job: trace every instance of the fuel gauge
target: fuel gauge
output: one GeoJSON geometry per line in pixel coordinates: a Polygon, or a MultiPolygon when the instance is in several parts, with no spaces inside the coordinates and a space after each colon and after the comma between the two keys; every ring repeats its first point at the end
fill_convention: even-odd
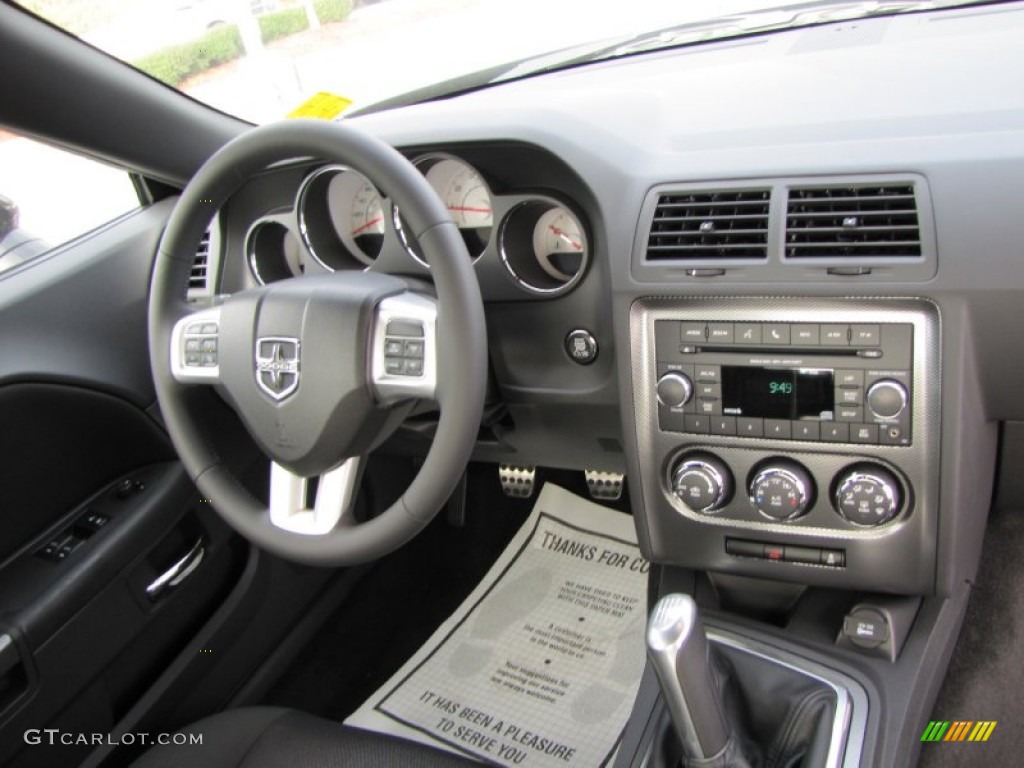
{"type": "Polygon", "coordinates": [[[559,282],[568,282],[579,272],[584,258],[586,245],[582,227],[577,218],[566,208],[559,206],[550,209],[538,218],[534,229],[533,240],[534,253],[540,266],[546,273],[559,282]]]}

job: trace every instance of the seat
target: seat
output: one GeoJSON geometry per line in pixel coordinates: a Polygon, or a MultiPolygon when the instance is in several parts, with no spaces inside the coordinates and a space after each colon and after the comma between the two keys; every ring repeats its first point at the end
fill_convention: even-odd
{"type": "Polygon", "coordinates": [[[199,721],[176,733],[201,735],[203,744],[169,744],[154,747],[133,763],[131,768],[279,768],[301,766],[320,768],[441,768],[445,766],[470,766],[478,763],[456,755],[402,739],[344,726],[338,723],[290,709],[270,707],[250,707],[225,711],[199,721]]]}

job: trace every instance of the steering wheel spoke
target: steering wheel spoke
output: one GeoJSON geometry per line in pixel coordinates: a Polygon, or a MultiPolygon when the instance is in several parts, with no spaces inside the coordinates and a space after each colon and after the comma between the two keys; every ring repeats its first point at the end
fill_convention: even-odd
{"type": "Polygon", "coordinates": [[[435,399],[437,387],[437,303],[435,299],[419,294],[407,292],[383,299],[377,307],[371,357],[371,372],[375,396],[381,402],[386,404],[404,399],[435,399]]]}
{"type": "Polygon", "coordinates": [[[352,513],[361,478],[364,461],[363,457],[354,457],[347,460],[338,467],[321,475],[317,484],[316,497],[312,507],[307,504],[309,480],[294,474],[275,462],[271,464],[270,477],[270,500],[269,511],[271,523],[282,530],[308,535],[323,535],[353,522],[352,513]]]}
{"type": "Polygon", "coordinates": [[[175,380],[181,383],[215,384],[220,380],[219,351],[219,342],[221,311],[220,307],[213,307],[185,315],[176,322],[172,330],[170,350],[170,369],[175,380]]]}

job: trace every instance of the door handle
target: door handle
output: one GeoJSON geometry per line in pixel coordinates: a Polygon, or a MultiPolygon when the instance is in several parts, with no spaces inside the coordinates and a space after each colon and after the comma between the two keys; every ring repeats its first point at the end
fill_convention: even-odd
{"type": "Polygon", "coordinates": [[[146,594],[150,601],[154,602],[162,598],[179,585],[197,569],[204,559],[206,554],[204,538],[199,537],[195,543],[183,557],[176,562],[167,570],[146,587],[146,594]]]}

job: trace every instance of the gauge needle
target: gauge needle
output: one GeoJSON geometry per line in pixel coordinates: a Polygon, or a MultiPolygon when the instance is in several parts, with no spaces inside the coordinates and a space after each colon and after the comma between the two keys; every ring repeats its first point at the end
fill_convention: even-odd
{"type": "Polygon", "coordinates": [[[383,216],[378,216],[352,231],[352,235],[355,236],[360,234],[366,230],[376,225],[383,221],[383,216]]]}
{"type": "Polygon", "coordinates": [[[572,247],[577,250],[582,250],[582,244],[572,239],[569,235],[559,228],[553,225],[549,225],[549,230],[559,238],[570,245],[572,247]]]}
{"type": "Polygon", "coordinates": [[[464,212],[484,214],[490,214],[492,211],[488,208],[483,208],[459,206],[449,206],[450,211],[464,212]]]}

